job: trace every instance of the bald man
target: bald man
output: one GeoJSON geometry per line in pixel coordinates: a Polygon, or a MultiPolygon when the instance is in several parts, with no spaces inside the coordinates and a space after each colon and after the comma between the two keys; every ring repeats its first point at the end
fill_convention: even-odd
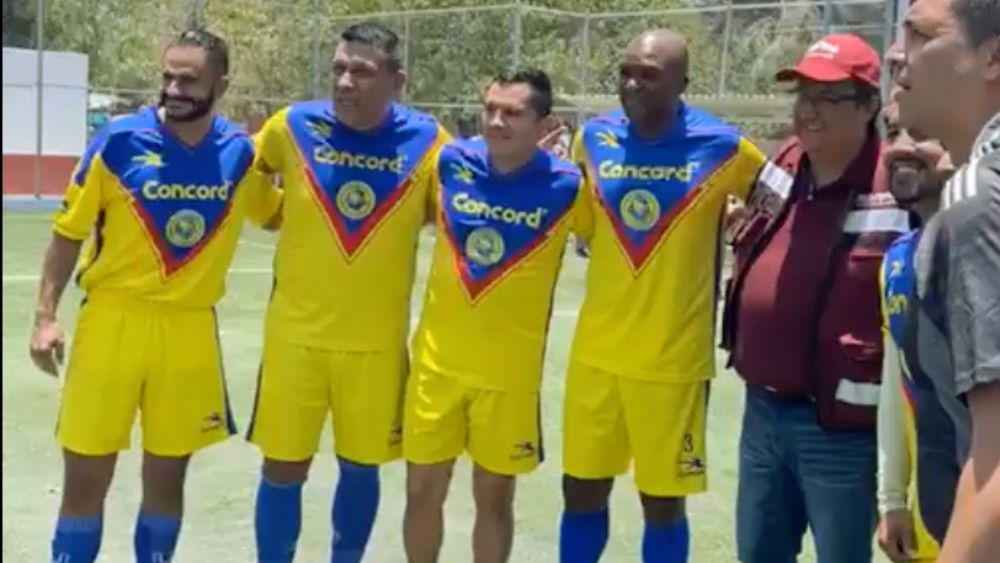
{"type": "Polygon", "coordinates": [[[645,32],[629,44],[620,65],[619,96],[622,108],[586,122],[574,142],[573,155],[585,172],[587,187],[593,195],[595,222],[586,290],[569,365],[564,416],[564,481],[565,509],[561,525],[561,562],[590,563],[598,561],[607,543],[609,523],[608,499],[615,477],[626,472],[632,461],[646,521],[642,544],[643,562],[686,562],[690,540],[683,499],[706,488],[705,423],[709,379],[715,374],[714,323],[719,271],[720,219],[729,197],[747,198],[766,157],[729,124],[680,101],[688,82],[688,54],[684,38],[667,30],[645,32]]]}

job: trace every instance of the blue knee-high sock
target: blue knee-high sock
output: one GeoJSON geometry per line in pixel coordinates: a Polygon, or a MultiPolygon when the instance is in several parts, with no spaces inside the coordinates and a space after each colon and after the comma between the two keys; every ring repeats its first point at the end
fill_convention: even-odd
{"type": "Polygon", "coordinates": [[[560,563],[597,563],[601,556],[607,544],[609,532],[609,514],[608,509],[596,512],[563,512],[560,529],[560,563]]]}
{"type": "Polygon", "coordinates": [[[643,563],[687,563],[689,554],[690,538],[688,521],[685,519],[674,523],[666,524],[646,524],[643,538],[642,557],[643,563]]]}
{"type": "Polygon", "coordinates": [[[374,465],[362,465],[338,458],[340,472],[333,502],[332,515],[334,535],[332,545],[332,562],[337,563],[360,563],[373,528],[379,501],[380,490],[379,469],[374,465]]]}
{"type": "Polygon", "coordinates": [[[301,506],[303,483],[275,483],[262,476],[258,489],[255,516],[255,531],[259,563],[291,563],[294,558],[297,542],[301,528],[302,508],[301,506]]]}
{"type": "Polygon", "coordinates": [[[59,516],[51,545],[52,553],[52,562],[57,563],[69,562],[91,563],[95,561],[99,552],[102,538],[102,519],[100,515],[81,517],[59,516]]]}
{"type": "Polygon", "coordinates": [[[135,527],[134,538],[134,549],[137,563],[166,563],[172,560],[181,528],[181,517],[176,515],[158,515],[140,511],[135,527]]]}

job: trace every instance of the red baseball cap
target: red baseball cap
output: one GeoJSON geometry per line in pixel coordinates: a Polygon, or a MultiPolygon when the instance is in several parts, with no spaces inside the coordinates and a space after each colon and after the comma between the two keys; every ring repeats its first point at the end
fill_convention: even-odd
{"type": "Polygon", "coordinates": [[[805,78],[821,82],[836,82],[853,78],[876,87],[880,87],[881,73],[881,63],[879,54],[866,42],[854,34],[831,34],[818,41],[810,47],[794,68],[784,69],[778,72],[776,77],[778,81],[788,81],[805,78]]]}

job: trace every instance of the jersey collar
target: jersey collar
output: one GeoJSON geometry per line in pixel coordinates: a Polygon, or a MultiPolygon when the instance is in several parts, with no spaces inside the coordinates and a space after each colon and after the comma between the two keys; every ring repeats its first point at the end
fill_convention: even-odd
{"type": "Polygon", "coordinates": [[[992,152],[1000,151],[1000,113],[998,113],[988,122],[978,136],[973,145],[973,158],[980,158],[992,152]]]}

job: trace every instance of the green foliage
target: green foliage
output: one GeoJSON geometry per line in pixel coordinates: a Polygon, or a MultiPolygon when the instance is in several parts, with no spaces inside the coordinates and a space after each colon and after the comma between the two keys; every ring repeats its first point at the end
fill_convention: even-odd
{"type": "Polygon", "coordinates": [[[2,33],[3,46],[26,48],[34,47],[34,35],[35,15],[34,4],[24,0],[3,0],[2,5],[3,14],[2,33]]]}
{"type": "MultiPolygon", "coordinates": [[[[616,89],[617,65],[626,42],[647,28],[667,27],[689,37],[691,60],[689,94],[758,94],[772,92],[774,71],[793,62],[820,33],[821,13],[805,8],[787,12],[774,8],[734,11],[730,23],[724,11],[687,11],[655,16],[584,18],[580,14],[690,8],[693,0],[526,0],[521,4],[572,12],[563,16],[525,8],[518,19],[513,8],[493,10],[487,8],[510,0],[294,0],[208,0],[203,16],[209,28],[227,38],[231,46],[232,82],[226,109],[237,116],[268,112],[293,99],[325,96],[329,88],[329,62],[337,34],[347,25],[367,18],[369,13],[471,6],[482,9],[444,14],[420,14],[383,20],[403,36],[408,82],[404,97],[410,102],[467,104],[476,100],[484,83],[497,72],[511,67],[517,57],[521,65],[538,66],[551,74],[561,96],[613,95],[616,89]],[[520,19],[521,36],[519,55],[515,55],[513,35],[520,19]]],[[[99,87],[156,90],[157,66],[163,43],[190,21],[196,0],[50,0],[45,26],[50,48],[88,53],[91,63],[91,83],[99,87]]],[[[4,0],[4,41],[30,41],[31,12],[7,8],[18,0],[4,0]]]]}

